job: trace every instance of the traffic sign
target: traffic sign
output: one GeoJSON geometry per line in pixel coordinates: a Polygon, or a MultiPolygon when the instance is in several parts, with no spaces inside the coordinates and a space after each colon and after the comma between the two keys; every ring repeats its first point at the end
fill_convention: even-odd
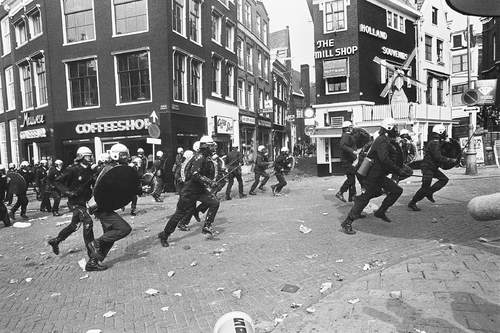
{"type": "Polygon", "coordinates": [[[151,138],[159,139],[161,133],[160,130],[159,126],[155,123],[151,123],[148,128],[148,132],[151,138]]]}
{"type": "Polygon", "coordinates": [[[160,125],[160,120],[156,112],[154,111],[156,110],[153,110],[149,117],[151,118],[151,123],[155,124],[160,125]]]}
{"type": "Polygon", "coordinates": [[[161,145],[162,140],[161,139],[153,138],[147,138],[147,144],[160,145],[161,145]]]}
{"type": "Polygon", "coordinates": [[[471,106],[476,105],[479,99],[479,95],[477,90],[473,89],[467,89],[462,95],[462,102],[469,106],[471,106]]]}

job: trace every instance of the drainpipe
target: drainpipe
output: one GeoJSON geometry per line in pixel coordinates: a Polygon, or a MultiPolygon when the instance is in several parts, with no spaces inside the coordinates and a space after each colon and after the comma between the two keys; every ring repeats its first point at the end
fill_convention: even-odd
{"type": "MultiPolygon", "coordinates": [[[[469,143],[465,158],[466,169],[465,172],[466,175],[477,175],[476,151],[474,145],[471,140],[469,143]]],[[[467,72],[468,84],[469,89],[472,89],[471,74],[471,43],[470,43],[472,35],[470,27],[470,19],[468,15],[467,18],[467,60],[468,68],[467,72]]],[[[475,114],[472,110],[469,114],[469,137],[473,136],[475,130],[474,127],[473,116],[474,118],[475,114]]]]}

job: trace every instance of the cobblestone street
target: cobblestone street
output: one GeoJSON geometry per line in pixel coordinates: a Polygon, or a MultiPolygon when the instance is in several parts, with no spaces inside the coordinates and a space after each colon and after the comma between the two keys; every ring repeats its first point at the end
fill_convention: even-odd
{"type": "MultiPolygon", "coordinates": [[[[276,323],[275,332],[497,332],[500,325],[500,249],[477,242],[480,236],[500,235],[498,221],[477,223],[466,213],[466,204],[472,197],[497,191],[500,187],[500,168],[480,168],[477,177],[464,176],[462,168],[448,171],[450,183],[435,195],[436,203],[421,202],[422,212],[409,212],[406,205],[421,183],[419,177],[403,183],[404,194],[388,214],[395,221],[391,225],[371,216],[353,223],[358,234],[351,236],[341,233],[339,225],[350,207],[333,197],[344,177],[318,177],[290,176],[282,197],[272,197],[270,192],[259,192],[257,196],[222,202],[215,224],[218,236],[210,241],[201,236],[199,223],[192,222],[192,231],[173,233],[171,248],[162,248],[156,236],[174,210],[177,196],[168,193],[164,203],[155,203],[150,196],[139,198],[139,215],[131,218],[128,207],[123,214],[133,227],[131,235],[118,242],[104,263],[110,267],[106,272],[83,272],[77,262],[86,257],[80,230],[61,244],[61,255],[55,256],[46,244],[47,239],[57,233],[70,218],[68,213],[61,217],[41,215],[36,201],[30,203],[28,214],[33,225],[27,229],[0,228],[0,288],[1,308],[0,329],[4,332],[84,332],[91,329],[100,329],[104,332],[210,332],[217,318],[227,312],[238,310],[248,313],[261,328],[276,323]],[[299,287],[296,292],[281,291],[286,284],[299,287]],[[308,233],[299,232],[300,225],[313,229],[308,233]],[[401,291],[401,297],[390,298],[391,291],[401,291]],[[145,293],[150,288],[158,290],[156,296],[145,293]],[[102,316],[109,311],[117,312],[109,318],[102,316]],[[241,299],[232,294],[241,289],[241,299]],[[331,281],[331,288],[320,288],[331,281]],[[358,297],[360,302],[347,303],[358,297]],[[291,303],[302,304],[293,309],[291,303]]],[[[101,233],[100,222],[94,220],[96,236],[101,233]]]]}

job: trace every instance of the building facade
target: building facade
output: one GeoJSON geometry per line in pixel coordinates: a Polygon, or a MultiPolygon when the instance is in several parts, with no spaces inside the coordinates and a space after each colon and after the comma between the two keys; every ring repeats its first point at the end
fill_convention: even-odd
{"type": "Polygon", "coordinates": [[[492,18],[486,18],[482,19],[483,26],[482,39],[483,43],[481,69],[480,79],[496,79],[497,81],[496,98],[495,105],[490,107],[483,107],[482,112],[482,118],[486,121],[485,128],[491,131],[500,131],[500,89],[498,89],[498,80],[500,77],[500,44],[499,40],[500,32],[500,20],[497,16],[492,18]]]}
{"type": "Polygon", "coordinates": [[[288,147],[290,150],[290,138],[287,134],[286,128],[289,110],[290,90],[290,72],[284,64],[278,60],[275,60],[272,65],[273,96],[272,101],[272,138],[273,156],[277,156],[279,154],[279,150],[283,147],[288,147]]]}
{"type": "Polygon", "coordinates": [[[236,48],[238,68],[237,83],[237,99],[239,110],[239,130],[241,151],[247,156],[251,156],[256,150],[258,145],[264,145],[272,152],[272,113],[263,113],[265,102],[272,103],[272,91],[269,40],[269,16],[262,2],[257,0],[236,0],[237,12],[237,29],[236,48]]]}

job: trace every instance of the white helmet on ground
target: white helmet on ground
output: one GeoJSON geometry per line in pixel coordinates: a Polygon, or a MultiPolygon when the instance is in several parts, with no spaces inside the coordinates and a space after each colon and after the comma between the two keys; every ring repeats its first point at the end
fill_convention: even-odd
{"type": "Polygon", "coordinates": [[[234,311],[225,314],[217,320],[212,333],[228,333],[241,332],[254,333],[255,331],[254,325],[252,320],[250,316],[243,312],[238,311],[234,311]]]}
{"type": "Polygon", "coordinates": [[[442,124],[437,124],[439,125],[435,125],[432,130],[433,133],[437,133],[437,134],[441,135],[446,131],[446,127],[442,124]]]}
{"type": "Polygon", "coordinates": [[[264,152],[266,148],[264,145],[259,145],[257,149],[258,152],[264,152]]]}
{"type": "Polygon", "coordinates": [[[396,124],[394,119],[392,118],[387,118],[382,121],[381,127],[387,130],[388,131],[392,130],[395,126],[396,124]]]}
{"type": "Polygon", "coordinates": [[[116,143],[118,144],[115,144],[111,147],[109,155],[110,155],[111,159],[116,161],[121,160],[128,159],[130,155],[129,154],[129,149],[124,145],[120,143],[116,143]]]}
{"type": "Polygon", "coordinates": [[[197,142],[194,142],[193,146],[193,150],[194,152],[198,152],[200,147],[200,141],[195,141],[197,142]]]}
{"type": "Polygon", "coordinates": [[[350,121],[343,121],[342,124],[342,128],[347,128],[353,126],[353,123],[350,121]]]}

